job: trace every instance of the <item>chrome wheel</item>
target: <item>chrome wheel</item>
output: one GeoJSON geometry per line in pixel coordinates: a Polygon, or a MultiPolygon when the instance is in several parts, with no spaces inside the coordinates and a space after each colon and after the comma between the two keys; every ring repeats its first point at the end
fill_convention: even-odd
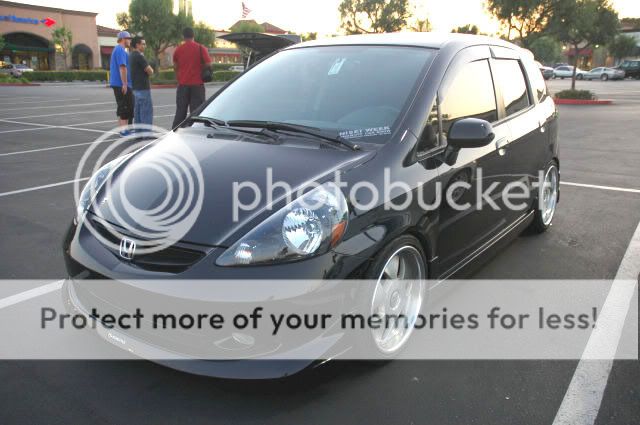
{"type": "Polygon", "coordinates": [[[371,315],[375,314],[382,318],[384,325],[386,316],[390,326],[383,326],[379,329],[372,330],[373,341],[378,349],[385,354],[392,354],[398,351],[408,340],[422,305],[425,284],[424,280],[426,276],[425,267],[422,256],[418,250],[412,246],[406,245],[395,251],[386,262],[378,278],[371,302],[371,315]]]}
{"type": "Polygon", "coordinates": [[[542,191],[542,197],[540,206],[541,210],[543,224],[547,226],[551,223],[557,205],[558,185],[559,180],[557,167],[555,165],[551,165],[545,175],[542,191]]]}

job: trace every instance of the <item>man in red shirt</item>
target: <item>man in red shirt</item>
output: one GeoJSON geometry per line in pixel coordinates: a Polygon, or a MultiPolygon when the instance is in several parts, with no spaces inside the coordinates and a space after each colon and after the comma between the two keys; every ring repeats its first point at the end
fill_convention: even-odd
{"type": "Polygon", "coordinates": [[[174,68],[178,83],[176,95],[176,111],[173,123],[173,128],[175,128],[187,117],[187,108],[191,114],[205,101],[205,88],[201,75],[203,67],[211,63],[211,59],[206,48],[200,44],[194,41],[194,30],[188,27],[183,30],[184,43],[177,47],[173,55],[174,68]]]}

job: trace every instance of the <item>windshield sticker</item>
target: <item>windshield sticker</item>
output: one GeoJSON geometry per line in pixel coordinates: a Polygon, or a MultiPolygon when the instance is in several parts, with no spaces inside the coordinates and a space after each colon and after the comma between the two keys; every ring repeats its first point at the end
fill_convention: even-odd
{"type": "Polygon", "coordinates": [[[339,73],[341,69],[341,68],[346,60],[346,58],[337,58],[328,72],[328,75],[335,75],[339,73]]]}
{"type": "Polygon", "coordinates": [[[341,131],[339,134],[341,138],[348,139],[378,136],[390,135],[391,131],[389,126],[379,126],[381,127],[376,127],[361,129],[349,130],[341,131]]]}

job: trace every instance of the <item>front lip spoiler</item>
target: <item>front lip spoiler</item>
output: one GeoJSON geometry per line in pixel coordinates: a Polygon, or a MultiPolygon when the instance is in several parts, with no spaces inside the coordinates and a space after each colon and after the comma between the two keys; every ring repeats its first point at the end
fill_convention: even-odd
{"type": "MultiPolygon", "coordinates": [[[[323,364],[340,354],[326,355],[337,345],[342,335],[336,334],[318,338],[285,353],[280,353],[277,358],[263,357],[253,359],[231,360],[213,360],[193,358],[180,353],[176,353],[140,340],[118,330],[110,329],[103,326],[98,320],[95,331],[103,340],[140,358],[181,371],[193,374],[212,377],[231,379],[273,379],[286,377],[299,372],[313,364],[323,364]],[[291,355],[295,359],[286,359],[286,355],[291,355]]],[[[62,291],[63,304],[68,313],[90,316],[78,299],[73,288],[73,282],[67,278],[63,284],[62,291]]],[[[344,347],[341,352],[345,352],[344,347]]]]}

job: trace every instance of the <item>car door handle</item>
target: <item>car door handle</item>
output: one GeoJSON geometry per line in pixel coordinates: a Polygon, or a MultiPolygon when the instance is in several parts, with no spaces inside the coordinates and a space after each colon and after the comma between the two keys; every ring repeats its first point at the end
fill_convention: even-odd
{"type": "Polygon", "coordinates": [[[496,148],[497,151],[500,156],[504,156],[506,152],[506,148],[509,143],[509,140],[505,137],[498,139],[495,144],[496,148]]]}

